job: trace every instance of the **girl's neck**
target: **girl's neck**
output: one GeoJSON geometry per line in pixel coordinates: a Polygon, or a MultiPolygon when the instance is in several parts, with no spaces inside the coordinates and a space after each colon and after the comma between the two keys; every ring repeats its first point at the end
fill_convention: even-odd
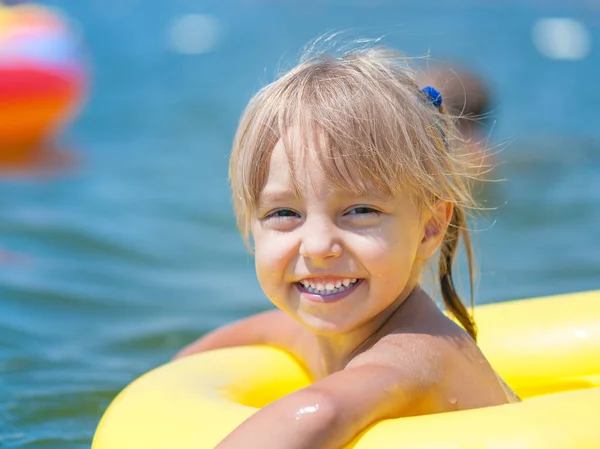
{"type": "Polygon", "coordinates": [[[360,327],[355,329],[348,333],[337,335],[316,335],[320,355],[319,366],[312,372],[316,378],[321,378],[344,368],[354,358],[371,347],[382,337],[386,335],[385,328],[397,316],[400,309],[404,310],[410,308],[408,303],[418,302],[418,297],[423,293],[417,283],[406,288],[391,305],[381,313],[360,327]]]}

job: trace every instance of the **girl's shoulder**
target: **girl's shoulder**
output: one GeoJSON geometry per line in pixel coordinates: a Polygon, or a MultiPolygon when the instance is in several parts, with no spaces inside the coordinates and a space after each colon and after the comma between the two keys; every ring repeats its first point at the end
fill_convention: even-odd
{"type": "Polygon", "coordinates": [[[408,332],[392,332],[381,337],[367,349],[354,357],[346,366],[350,368],[366,364],[385,366],[398,370],[403,376],[414,378],[423,384],[438,383],[443,375],[448,362],[449,352],[433,335],[408,332]]]}
{"type": "Polygon", "coordinates": [[[385,365],[402,377],[405,385],[410,385],[417,392],[421,391],[428,400],[428,404],[434,409],[449,411],[448,407],[456,405],[457,409],[467,409],[491,405],[497,405],[509,402],[507,390],[477,345],[462,329],[456,330],[451,328],[443,332],[390,332],[379,339],[371,347],[355,357],[347,366],[352,367],[364,364],[385,365]]]}

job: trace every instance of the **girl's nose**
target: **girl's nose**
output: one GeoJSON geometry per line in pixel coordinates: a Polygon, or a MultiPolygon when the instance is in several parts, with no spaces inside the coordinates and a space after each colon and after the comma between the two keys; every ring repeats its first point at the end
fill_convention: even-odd
{"type": "Polygon", "coordinates": [[[342,252],[342,248],[335,224],[323,219],[315,218],[304,223],[302,240],[299,251],[300,255],[315,262],[319,262],[331,258],[335,258],[340,256],[342,252]]]}

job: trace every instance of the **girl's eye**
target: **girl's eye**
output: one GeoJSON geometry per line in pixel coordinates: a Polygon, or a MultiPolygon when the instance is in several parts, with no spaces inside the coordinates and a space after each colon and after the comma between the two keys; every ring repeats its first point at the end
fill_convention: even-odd
{"type": "Polygon", "coordinates": [[[268,214],[265,218],[269,219],[272,218],[280,219],[300,217],[300,215],[296,212],[292,210],[288,209],[278,209],[268,214]]]}
{"type": "Polygon", "coordinates": [[[375,214],[379,216],[380,212],[372,208],[365,206],[359,206],[352,209],[347,212],[347,215],[356,215],[375,214]]]}

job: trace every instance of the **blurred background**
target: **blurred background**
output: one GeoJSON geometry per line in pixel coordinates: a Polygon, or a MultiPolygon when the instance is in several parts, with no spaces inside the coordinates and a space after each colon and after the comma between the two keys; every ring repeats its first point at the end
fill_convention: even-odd
{"type": "Polygon", "coordinates": [[[600,0],[415,1],[359,0],[237,0],[221,1],[64,0],[43,3],[60,11],[70,20],[36,41],[26,67],[34,73],[39,61],[47,88],[60,94],[50,108],[37,90],[43,81],[27,83],[6,65],[16,57],[19,38],[1,40],[9,19],[0,11],[0,123],[12,123],[4,134],[13,138],[22,118],[43,110],[51,111],[23,133],[36,136],[36,146],[26,139],[0,149],[0,177],[0,448],[88,448],[100,415],[117,392],[142,373],[168,360],[177,350],[211,328],[269,307],[255,279],[253,264],[235,228],[227,181],[227,157],[238,119],[250,96],[282,68],[291,66],[305,43],[327,31],[346,30],[349,37],[385,37],[383,42],[414,56],[431,56],[426,65],[448,64],[477,78],[488,96],[487,117],[479,131],[499,153],[493,159],[499,165],[492,175],[505,181],[485,185],[478,194],[488,210],[478,219],[475,237],[479,264],[477,303],[484,303],[600,288],[600,48],[600,0]],[[23,97],[4,97],[18,85],[23,97]]]}

